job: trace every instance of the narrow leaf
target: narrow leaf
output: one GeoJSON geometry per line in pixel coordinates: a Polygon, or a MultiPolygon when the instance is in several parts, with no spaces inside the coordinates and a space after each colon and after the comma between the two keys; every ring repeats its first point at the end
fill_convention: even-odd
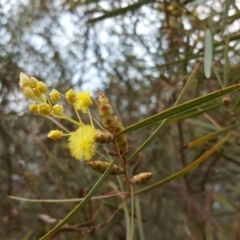
{"type": "Polygon", "coordinates": [[[173,124],[183,120],[195,117],[200,115],[204,113],[217,108],[223,105],[221,104],[223,103],[219,103],[215,104],[211,106],[204,108],[203,108],[200,110],[194,109],[196,110],[188,114],[183,114],[178,117],[178,116],[175,118],[170,120],[170,124],[173,124]]]}
{"type": "Polygon", "coordinates": [[[220,136],[220,135],[228,133],[228,132],[237,127],[237,125],[231,125],[231,126],[224,128],[220,130],[216,131],[204,136],[199,138],[195,140],[190,142],[190,143],[185,147],[190,148],[199,144],[202,144],[220,136]]]}
{"type": "Polygon", "coordinates": [[[226,1],[225,6],[225,10],[223,15],[222,28],[222,33],[225,29],[228,17],[229,10],[232,3],[232,0],[226,0],[225,3],[226,1]]]}
{"type": "MultiPolygon", "coordinates": [[[[148,146],[149,146],[152,141],[165,129],[168,124],[170,120],[170,118],[166,118],[168,119],[165,119],[151,135],[135,152],[131,155],[129,159],[130,159],[136,155],[139,152],[148,146]]],[[[192,82],[200,66],[200,63],[197,63],[194,68],[192,72],[186,82],[174,105],[175,107],[181,101],[184,95],[191,85],[192,82]]]]}
{"type": "Polygon", "coordinates": [[[127,6],[123,8],[117,9],[107,13],[99,17],[94,18],[88,21],[88,23],[94,23],[108,18],[115,17],[119,15],[121,15],[125,14],[130,11],[133,11],[139,8],[143,5],[147,4],[154,1],[155,0],[143,0],[127,6]]]}
{"type": "Polygon", "coordinates": [[[74,216],[88,203],[93,196],[98,190],[105,181],[105,180],[110,173],[115,162],[114,160],[108,168],[95,185],[91,190],[86,196],[83,201],[78,204],[68,215],[51,230],[41,238],[39,239],[42,240],[50,238],[57,230],[58,230],[63,226],[74,216]]]}
{"type": "Polygon", "coordinates": [[[207,224],[206,227],[205,231],[206,229],[206,240],[213,240],[213,230],[211,225],[207,224]]]}
{"type": "Polygon", "coordinates": [[[230,200],[226,198],[227,197],[222,194],[220,194],[214,193],[213,196],[213,198],[223,206],[229,210],[234,211],[239,210],[238,206],[236,206],[236,204],[230,200]]]}
{"type": "Polygon", "coordinates": [[[119,134],[122,134],[127,133],[147,126],[155,123],[162,120],[173,116],[183,112],[187,110],[208,102],[227,94],[231,92],[233,92],[239,90],[240,86],[240,84],[236,84],[226,88],[219,90],[213,92],[208,94],[189,101],[173,107],[166,110],[162,112],[145,119],[126,128],[119,134]]]}
{"type": "Polygon", "coordinates": [[[215,64],[212,64],[212,68],[215,75],[221,87],[223,88],[223,84],[220,76],[218,72],[218,69],[213,65],[215,64]]]}
{"type": "Polygon", "coordinates": [[[139,234],[139,239],[141,240],[145,240],[144,232],[143,227],[142,221],[141,210],[139,199],[140,198],[136,197],[135,202],[136,213],[137,219],[137,223],[139,234]]]}
{"type": "Polygon", "coordinates": [[[208,28],[205,33],[205,40],[204,57],[204,71],[206,78],[209,78],[211,75],[212,59],[212,34],[210,30],[208,28]]]}
{"type": "Polygon", "coordinates": [[[223,87],[226,87],[228,84],[228,75],[230,67],[228,55],[229,51],[229,36],[226,36],[224,51],[224,62],[223,77],[223,87]]]}
{"type": "Polygon", "coordinates": [[[164,184],[180,177],[186,174],[203,162],[209,157],[223,145],[226,141],[230,139],[231,135],[229,134],[220,141],[210,149],[201,156],[196,160],[183,169],[172,175],[156,183],[149,186],[133,193],[136,195],[142,193],[147,192],[164,184]]]}

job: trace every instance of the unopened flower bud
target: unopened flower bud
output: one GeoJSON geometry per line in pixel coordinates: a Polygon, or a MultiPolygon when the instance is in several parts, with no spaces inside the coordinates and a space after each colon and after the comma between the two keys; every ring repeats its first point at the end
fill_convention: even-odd
{"type": "Polygon", "coordinates": [[[112,133],[114,132],[115,122],[116,121],[115,116],[113,112],[112,108],[107,97],[101,92],[99,94],[98,104],[98,108],[99,112],[102,122],[102,123],[104,127],[107,131],[112,133]]]}
{"type": "Polygon", "coordinates": [[[37,88],[37,83],[39,82],[35,77],[31,77],[30,80],[30,87],[33,88],[37,88]]]}
{"type": "Polygon", "coordinates": [[[30,86],[30,78],[25,74],[21,72],[20,75],[20,79],[19,84],[21,88],[28,86],[30,86]]]}
{"type": "MultiPolygon", "coordinates": [[[[109,162],[103,161],[94,161],[86,163],[94,170],[98,172],[103,173],[106,171],[110,164],[109,162]]],[[[124,170],[116,165],[114,165],[112,169],[110,174],[113,175],[118,175],[123,173],[124,171],[124,170]]]]}
{"type": "Polygon", "coordinates": [[[96,135],[95,137],[95,141],[99,143],[108,143],[113,142],[114,136],[113,134],[109,132],[105,132],[98,130],[96,135]]]}
{"type": "Polygon", "coordinates": [[[24,86],[23,88],[22,86],[22,91],[25,97],[31,100],[36,101],[40,101],[42,100],[38,97],[40,96],[37,96],[33,90],[33,89],[28,86],[24,86]]]}
{"type": "Polygon", "coordinates": [[[37,83],[37,91],[41,94],[45,94],[47,91],[47,87],[45,83],[40,81],[37,83]]]}
{"type": "Polygon", "coordinates": [[[55,89],[53,89],[50,94],[50,99],[54,102],[58,102],[60,99],[60,95],[59,91],[58,91],[55,89]]]}
{"type": "Polygon", "coordinates": [[[66,94],[66,98],[68,103],[70,104],[74,104],[76,101],[76,92],[72,89],[70,89],[66,94]]]}
{"type": "Polygon", "coordinates": [[[36,103],[29,105],[29,110],[35,114],[39,114],[38,109],[38,104],[34,104],[36,103]]]}
{"type": "MultiPolygon", "coordinates": [[[[125,158],[128,152],[128,143],[127,138],[125,134],[118,136],[115,140],[116,146],[120,154],[123,158],[125,158]]],[[[120,120],[120,119],[115,116],[116,121],[115,126],[115,133],[117,134],[121,132],[124,128],[121,121],[120,120]]]]}
{"type": "Polygon", "coordinates": [[[63,132],[59,130],[51,130],[47,136],[49,138],[54,140],[59,139],[63,136],[63,132]]]}
{"type": "Polygon", "coordinates": [[[45,103],[42,103],[38,105],[38,110],[39,114],[40,114],[46,117],[50,115],[49,114],[51,113],[51,106],[50,108],[49,104],[45,103]]]}
{"type": "Polygon", "coordinates": [[[53,114],[58,116],[62,116],[64,111],[64,109],[62,105],[58,104],[57,104],[53,106],[53,114]]]}
{"type": "Polygon", "coordinates": [[[134,176],[130,179],[130,183],[135,184],[141,184],[145,183],[151,178],[153,174],[150,172],[144,172],[139,174],[138,174],[134,176]]]}

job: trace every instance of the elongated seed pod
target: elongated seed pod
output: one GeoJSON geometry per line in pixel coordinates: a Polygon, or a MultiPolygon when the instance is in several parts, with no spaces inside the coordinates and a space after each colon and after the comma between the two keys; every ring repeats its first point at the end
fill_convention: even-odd
{"type": "Polygon", "coordinates": [[[135,184],[141,184],[145,183],[151,178],[153,174],[150,172],[144,172],[139,174],[138,174],[134,176],[130,179],[130,183],[135,184]]]}
{"type": "MultiPolygon", "coordinates": [[[[116,146],[120,155],[123,157],[127,157],[126,156],[128,152],[128,145],[127,138],[125,134],[118,136],[115,140],[116,146]]],[[[115,116],[116,121],[115,128],[115,134],[117,134],[121,132],[124,128],[121,121],[120,120],[120,119],[115,116]]]]}
{"type": "Polygon", "coordinates": [[[115,122],[116,121],[115,116],[113,112],[112,108],[107,97],[101,92],[99,94],[98,104],[98,108],[99,112],[102,122],[103,125],[106,131],[113,133],[114,132],[115,122]]]}
{"type": "MultiPolygon", "coordinates": [[[[94,161],[86,163],[94,170],[101,173],[104,173],[111,163],[104,161],[94,161]]],[[[113,175],[119,175],[123,173],[124,171],[124,170],[116,165],[114,165],[112,169],[110,174],[113,175]]]]}
{"type": "Polygon", "coordinates": [[[100,130],[97,130],[97,133],[94,138],[95,138],[95,141],[99,143],[108,143],[113,142],[114,138],[114,135],[112,133],[108,132],[104,132],[100,130]]]}

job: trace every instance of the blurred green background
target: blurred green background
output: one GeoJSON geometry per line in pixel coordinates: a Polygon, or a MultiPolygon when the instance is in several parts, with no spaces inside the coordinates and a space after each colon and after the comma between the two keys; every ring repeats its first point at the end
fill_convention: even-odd
{"type": "MultiPolygon", "coordinates": [[[[55,225],[51,220],[64,218],[77,203],[29,203],[8,199],[7,194],[32,199],[57,199],[84,197],[101,175],[90,170],[86,163],[72,159],[66,145],[66,139],[55,141],[46,138],[48,131],[55,129],[55,125],[43,117],[30,113],[27,107],[29,103],[22,94],[18,84],[20,71],[45,82],[50,89],[55,88],[64,93],[71,87],[77,90],[90,90],[95,101],[100,90],[105,93],[125,127],[168,108],[174,104],[187,79],[197,62],[203,62],[205,33],[208,28],[212,34],[213,46],[212,70],[210,78],[206,79],[202,63],[190,88],[184,97],[184,102],[239,82],[240,68],[240,1],[202,0],[146,1],[60,0],[1,0],[0,5],[0,179],[0,239],[38,239],[55,225]]],[[[227,144],[196,169],[180,179],[138,196],[141,208],[145,238],[167,240],[240,239],[239,193],[240,167],[240,145],[239,130],[235,128],[236,134],[227,144]]],[[[158,181],[185,167],[196,159],[216,143],[217,139],[190,149],[181,148],[190,142],[222,127],[226,127],[239,121],[238,92],[228,96],[231,101],[229,106],[222,105],[199,116],[170,124],[160,136],[129,164],[135,172],[149,171],[154,173],[151,183],[158,181]]],[[[123,211],[119,211],[112,220],[97,229],[91,227],[105,222],[121,202],[120,197],[102,201],[93,201],[68,224],[80,227],[78,232],[60,232],[55,239],[125,239],[125,223],[123,211]]],[[[135,132],[128,134],[129,145],[134,149],[141,145],[157,126],[153,125],[135,132]]],[[[107,194],[119,187],[115,177],[110,177],[98,194],[107,194]]],[[[220,98],[200,108],[208,107],[221,102],[220,98]]],[[[99,118],[96,106],[92,108],[93,115],[99,118]]],[[[135,239],[141,239],[136,226],[135,239]]],[[[72,125],[62,122],[70,130],[74,130],[72,125]]],[[[66,110],[72,115],[71,109],[66,110]]]]}

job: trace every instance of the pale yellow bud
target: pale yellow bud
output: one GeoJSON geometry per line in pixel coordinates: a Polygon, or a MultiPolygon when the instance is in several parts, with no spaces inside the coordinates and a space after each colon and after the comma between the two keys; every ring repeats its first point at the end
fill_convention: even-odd
{"type": "Polygon", "coordinates": [[[40,114],[46,117],[50,115],[49,114],[51,113],[51,106],[50,108],[49,104],[45,103],[42,103],[38,105],[38,110],[39,114],[40,114]]]}
{"type": "Polygon", "coordinates": [[[113,142],[114,138],[114,135],[112,133],[108,132],[104,132],[100,130],[97,130],[97,133],[94,138],[96,142],[101,143],[108,143],[113,142]]]}
{"type": "Polygon", "coordinates": [[[33,89],[28,86],[23,86],[22,89],[22,91],[26,98],[27,98],[34,101],[41,101],[41,99],[37,96],[33,90],[33,89]]]}
{"type": "Polygon", "coordinates": [[[53,89],[50,94],[50,97],[53,102],[58,102],[60,99],[60,93],[55,89],[53,89]]]}
{"type": "Polygon", "coordinates": [[[72,89],[70,89],[66,94],[66,98],[68,103],[70,104],[74,104],[76,101],[76,92],[72,89]]]}
{"type": "Polygon", "coordinates": [[[47,87],[45,83],[40,81],[37,83],[37,91],[41,94],[45,94],[47,91],[47,87]]]}
{"type": "Polygon", "coordinates": [[[57,104],[53,106],[53,114],[58,116],[62,116],[64,111],[64,109],[62,105],[58,104],[57,104]]]}
{"type": "Polygon", "coordinates": [[[30,79],[30,83],[32,88],[36,88],[39,81],[34,77],[31,77],[30,79]]]}
{"type": "Polygon", "coordinates": [[[20,75],[20,79],[19,84],[21,88],[25,87],[26,86],[30,86],[30,78],[25,74],[21,72],[20,75]]]}
{"type": "Polygon", "coordinates": [[[134,176],[130,179],[130,183],[135,184],[141,184],[145,183],[151,178],[153,174],[150,172],[144,172],[139,174],[138,174],[134,176]]]}
{"type": "Polygon", "coordinates": [[[38,109],[38,104],[32,104],[30,105],[29,106],[29,110],[35,114],[39,114],[38,109]]]}
{"type": "Polygon", "coordinates": [[[59,130],[52,130],[52,132],[51,130],[47,136],[49,138],[55,140],[61,138],[63,136],[63,132],[59,130]]]}
{"type": "MultiPolygon", "coordinates": [[[[98,172],[103,173],[106,171],[110,164],[109,162],[103,161],[93,161],[88,163],[87,163],[92,169],[98,172]]],[[[114,164],[110,173],[110,174],[115,175],[119,175],[123,173],[124,173],[124,169],[121,168],[114,164]]]]}

